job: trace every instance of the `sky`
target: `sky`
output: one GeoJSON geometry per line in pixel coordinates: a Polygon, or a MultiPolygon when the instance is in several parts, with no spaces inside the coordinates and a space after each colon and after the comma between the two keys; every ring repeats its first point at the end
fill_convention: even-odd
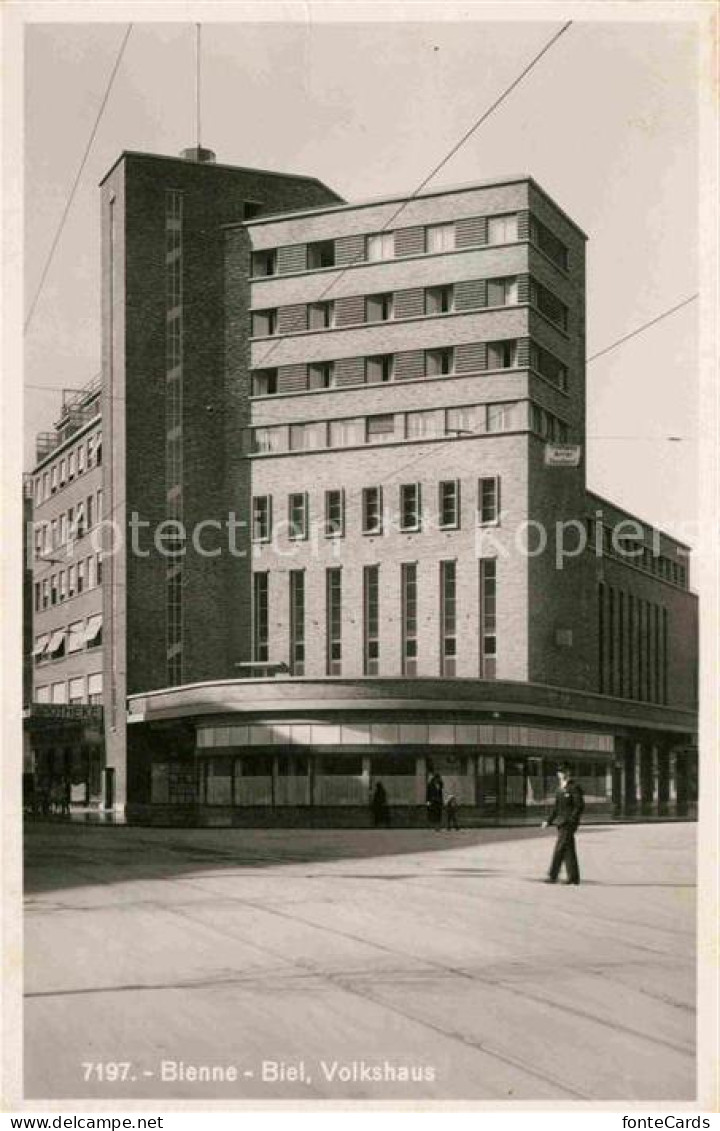
{"type": "MultiPolygon", "coordinates": [[[[534,177],[587,234],[587,354],[592,355],[698,291],[697,31],[692,22],[585,22],[579,18],[430,184],[430,189],[526,172],[534,177]]],[[[412,191],[561,26],[565,17],[501,22],[482,17],[435,21],[330,22],[305,5],[310,17],[298,23],[207,22],[202,24],[202,140],[222,162],[318,176],[350,202],[412,191]]],[[[82,386],[100,370],[100,230],[98,182],[124,149],[175,155],[195,141],[195,29],[192,23],[138,23],[133,29],[25,342],[25,465],[32,466],[34,433],[52,428],[64,387],[82,386]]],[[[693,303],[588,365],[588,487],[690,542],[698,498],[698,303],[693,303]]],[[[29,308],[112,71],[127,23],[31,24],[25,28],[25,290],[29,308]]]]}

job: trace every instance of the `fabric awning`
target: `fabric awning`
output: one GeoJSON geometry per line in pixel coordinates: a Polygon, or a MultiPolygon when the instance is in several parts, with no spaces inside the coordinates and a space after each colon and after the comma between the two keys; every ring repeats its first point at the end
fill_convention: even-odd
{"type": "Polygon", "coordinates": [[[69,637],[67,647],[67,653],[73,653],[82,650],[85,645],[86,635],[86,625],[82,622],[70,626],[69,637]]]}
{"type": "Polygon", "coordinates": [[[101,632],[103,619],[102,614],[97,614],[89,618],[85,632],[84,641],[86,646],[89,646],[96,642],[97,638],[101,632]]]}
{"type": "Polygon", "coordinates": [[[48,644],[47,651],[49,655],[54,655],[63,645],[66,635],[66,630],[58,630],[53,633],[48,644]]]}
{"type": "Polygon", "coordinates": [[[44,654],[47,648],[48,643],[50,639],[50,634],[45,634],[39,638],[37,643],[33,651],[33,656],[38,657],[44,654]]]}

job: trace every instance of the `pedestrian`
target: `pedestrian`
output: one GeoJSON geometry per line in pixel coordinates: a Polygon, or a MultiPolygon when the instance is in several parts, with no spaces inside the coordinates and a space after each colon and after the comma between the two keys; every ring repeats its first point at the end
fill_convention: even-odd
{"type": "Polygon", "coordinates": [[[430,778],[427,784],[426,799],[429,823],[436,831],[440,831],[442,823],[442,818],[444,799],[444,785],[443,780],[439,773],[435,772],[430,778]]]}
{"type": "Polygon", "coordinates": [[[454,794],[450,794],[445,802],[446,816],[446,825],[448,832],[452,829],[456,831],[460,831],[460,827],[458,821],[458,814],[459,806],[457,798],[454,794]]]}
{"type": "Polygon", "coordinates": [[[381,781],[376,783],[371,802],[371,808],[375,827],[390,827],[390,812],[386,790],[381,781]]]}
{"type": "Polygon", "coordinates": [[[64,777],[62,784],[61,811],[61,816],[70,816],[72,793],[71,779],[68,777],[64,777]]]}
{"type": "Polygon", "coordinates": [[[585,804],[583,790],[572,778],[571,768],[566,764],[558,769],[559,787],[556,794],[553,810],[547,820],[543,822],[543,829],[555,823],[557,830],[557,839],[550,866],[545,882],[554,884],[557,880],[562,865],[564,862],[567,876],[566,884],[580,885],[580,876],[575,843],[575,836],[585,804]]]}

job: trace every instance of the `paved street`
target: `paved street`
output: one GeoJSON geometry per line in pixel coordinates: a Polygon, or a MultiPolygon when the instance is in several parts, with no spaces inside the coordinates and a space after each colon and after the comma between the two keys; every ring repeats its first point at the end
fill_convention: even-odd
{"type": "Polygon", "coordinates": [[[423,830],[168,830],[37,823],[27,828],[26,1003],[26,1095],[30,1098],[282,1099],[479,1100],[680,1100],[694,1098],[695,825],[588,826],[578,839],[585,883],[579,888],[541,883],[555,835],[535,829],[489,829],[439,834],[423,830]],[[225,1077],[212,1083],[177,1080],[182,1060],[186,1075],[193,1065],[216,1067],[225,1077]],[[129,1063],[128,1068],[95,1068],[85,1083],[83,1064],[129,1063]]]}

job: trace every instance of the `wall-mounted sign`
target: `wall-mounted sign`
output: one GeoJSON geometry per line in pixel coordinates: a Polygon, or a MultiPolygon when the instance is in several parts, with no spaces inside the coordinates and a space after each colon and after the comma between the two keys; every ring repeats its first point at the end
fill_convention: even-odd
{"type": "Polygon", "coordinates": [[[582,449],[581,445],[563,445],[545,444],[544,459],[545,466],[568,467],[579,467],[582,454],[582,449]]]}

